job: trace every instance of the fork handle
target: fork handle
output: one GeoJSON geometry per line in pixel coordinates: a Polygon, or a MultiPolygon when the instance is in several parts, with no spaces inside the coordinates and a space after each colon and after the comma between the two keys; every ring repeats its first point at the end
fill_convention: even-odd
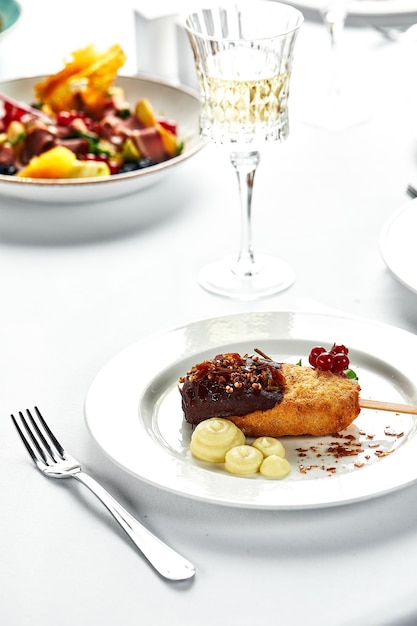
{"type": "Polygon", "coordinates": [[[154,535],[145,527],[141,524],[125,509],[93,478],[84,472],[80,471],[73,474],[73,477],[90,489],[105,506],[139,549],[155,569],[164,577],[168,579],[177,581],[191,578],[195,573],[195,568],[193,564],[171,548],[154,535]]]}

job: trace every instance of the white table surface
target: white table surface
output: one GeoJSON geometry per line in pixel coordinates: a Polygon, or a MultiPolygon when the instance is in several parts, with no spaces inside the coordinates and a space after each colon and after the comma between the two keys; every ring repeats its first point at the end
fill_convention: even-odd
{"type": "MultiPolygon", "coordinates": [[[[0,622],[8,626],[70,624],[204,626],[269,624],[338,626],[415,624],[417,620],[417,488],[416,484],[382,497],[345,506],[299,511],[258,511],[224,507],[189,500],[141,483],[108,460],[88,433],[83,414],[84,399],[95,374],[116,352],[151,333],[206,317],[253,310],[292,310],[327,307],[417,332],[417,295],[398,283],[385,266],[378,247],[380,231],[391,214],[407,201],[406,184],[417,179],[416,117],[411,108],[417,47],[389,44],[371,29],[349,29],[345,38],[365,103],[374,98],[372,121],[344,132],[327,132],[305,124],[300,119],[313,82],[320,79],[328,48],[321,23],[306,22],[300,35],[294,74],[291,136],[271,160],[264,158],[256,178],[254,216],[256,249],[280,255],[294,266],[298,278],[288,291],[255,304],[223,300],[201,290],[196,281],[198,269],[205,262],[237,247],[237,198],[233,171],[209,147],[160,185],[123,200],[84,207],[54,206],[38,207],[0,199],[0,378],[1,382],[0,461],[0,622]],[[46,480],[34,469],[11,424],[10,414],[37,404],[68,448],[138,519],[195,563],[197,575],[190,583],[169,583],[158,577],[92,495],[76,483],[46,480]],[[143,222],[143,212],[160,214],[159,220],[143,222]]],[[[63,10],[59,3],[25,1],[25,19],[0,47],[1,76],[49,72],[52,59],[92,40],[92,8],[106,3],[72,3],[63,10]]],[[[133,52],[133,23],[128,3],[100,11],[100,31],[103,41],[117,41],[133,52]]]]}

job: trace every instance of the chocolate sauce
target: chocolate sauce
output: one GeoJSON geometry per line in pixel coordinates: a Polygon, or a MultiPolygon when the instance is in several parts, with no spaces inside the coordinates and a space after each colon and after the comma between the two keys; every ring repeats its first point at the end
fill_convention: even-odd
{"type": "Polygon", "coordinates": [[[193,366],[189,372],[179,380],[182,399],[182,406],[186,421],[195,425],[206,419],[213,417],[243,416],[257,410],[267,410],[272,408],[281,401],[283,396],[284,378],[280,364],[263,358],[257,355],[243,357],[236,353],[219,354],[213,359],[193,366]]]}

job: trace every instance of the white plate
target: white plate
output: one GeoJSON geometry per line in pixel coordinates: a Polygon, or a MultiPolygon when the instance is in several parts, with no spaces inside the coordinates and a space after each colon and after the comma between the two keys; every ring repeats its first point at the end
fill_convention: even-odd
{"type": "MultiPolygon", "coordinates": [[[[348,12],[350,15],[365,16],[394,16],[409,15],[417,12],[417,0],[354,0],[348,4],[348,12]]],[[[326,3],[326,0],[295,0],[292,4],[298,8],[302,9],[317,10],[321,10],[326,3]]]]}
{"type": "Polygon", "coordinates": [[[391,216],[385,224],[381,233],[380,242],[380,250],[383,258],[387,266],[398,280],[412,291],[417,292],[417,250],[415,241],[417,230],[417,198],[408,202],[391,216]]]}
{"type": "Polygon", "coordinates": [[[227,474],[222,465],[201,463],[192,458],[189,449],[191,428],[183,419],[177,381],[192,365],[224,351],[252,352],[256,346],[278,360],[295,362],[301,357],[305,358],[315,344],[331,345],[334,341],[345,343],[350,349],[351,363],[358,373],[363,397],[416,404],[417,400],[417,381],[415,361],[417,350],[417,336],[389,326],[350,318],[293,312],[254,312],[198,321],[139,341],[110,360],[96,376],[86,397],[85,412],[88,428],[101,449],[118,465],[144,481],[177,494],[217,504],[260,509],[285,509],[329,506],[373,497],[407,485],[417,479],[417,449],[416,420],[408,416],[365,410],[344,434],[354,436],[355,440],[332,437],[314,438],[282,438],[293,471],[283,480],[269,480],[260,476],[242,477],[227,474]],[[336,442],[349,445],[359,454],[338,459],[325,451],[336,442]]]}
{"type": "MultiPolygon", "coordinates": [[[[123,88],[131,105],[141,98],[148,98],[156,114],[177,121],[179,137],[184,143],[185,147],[182,154],[162,163],[140,170],[119,175],[87,179],[60,179],[56,180],[28,179],[21,179],[11,176],[0,175],[0,195],[11,197],[32,203],[52,202],[58,204],[100,201],[131,194],[158,182],[167,174],[175,173],[177,167],[186,161],[202,148],[205,142],[200,138],[199,120],[200,104],[199,99],[195,92],[186,88],[172,85],[166,82],[146,77],[118,77],[115,83],[123,88]]],[[[0,83],[0,91],[4,94],[31,105],[34,97],[34,85],[42,80],[42,76],[7,81],[0,83]]]]}

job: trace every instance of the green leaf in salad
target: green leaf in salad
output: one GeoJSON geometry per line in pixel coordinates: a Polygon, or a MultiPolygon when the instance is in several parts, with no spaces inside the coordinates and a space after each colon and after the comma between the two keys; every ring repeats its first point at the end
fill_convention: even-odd
{"type": "Polygon", "coordinates": [[[117,116],[124,120],[128,118],[132,115],[131,110],[128,108],[123,108],[125,109],[118,110],[116,113],[117,116]]]}
{"type": "Polygon", "coordinates": [[[77,131],[73,134],[77,137],[84,139],[88,142],[88,151],[94,154],[97,154],[98,150],[98,147],[99,139],[98,135],[88,132],[77,131]]]}
{"type": "Polygon", "coordinates": [[[175,156],[177,156],[181,154],[183,152],[184,148],[184,143],[182,142],[178,144],[175,156]]]}
{"type": "Polygon", "coordinates": [[[108,145],[105,145],[100,137],[94,133],[88,132],[76,131],[75,136],[85,139],[88,143],[88,150],[90,153],[98,155],[99,154],[109,156],[113,156],[113,151],[109,149],[108,145]]]}
{"type": "Polygon", "coordinates": [[[11,139],[8,139],[8,143],[12,146],[15,146],[21,142],[23,142],[25,139],[27,134],[25,133],[27,132],[21,132],[15,137],[11,139]]]}

